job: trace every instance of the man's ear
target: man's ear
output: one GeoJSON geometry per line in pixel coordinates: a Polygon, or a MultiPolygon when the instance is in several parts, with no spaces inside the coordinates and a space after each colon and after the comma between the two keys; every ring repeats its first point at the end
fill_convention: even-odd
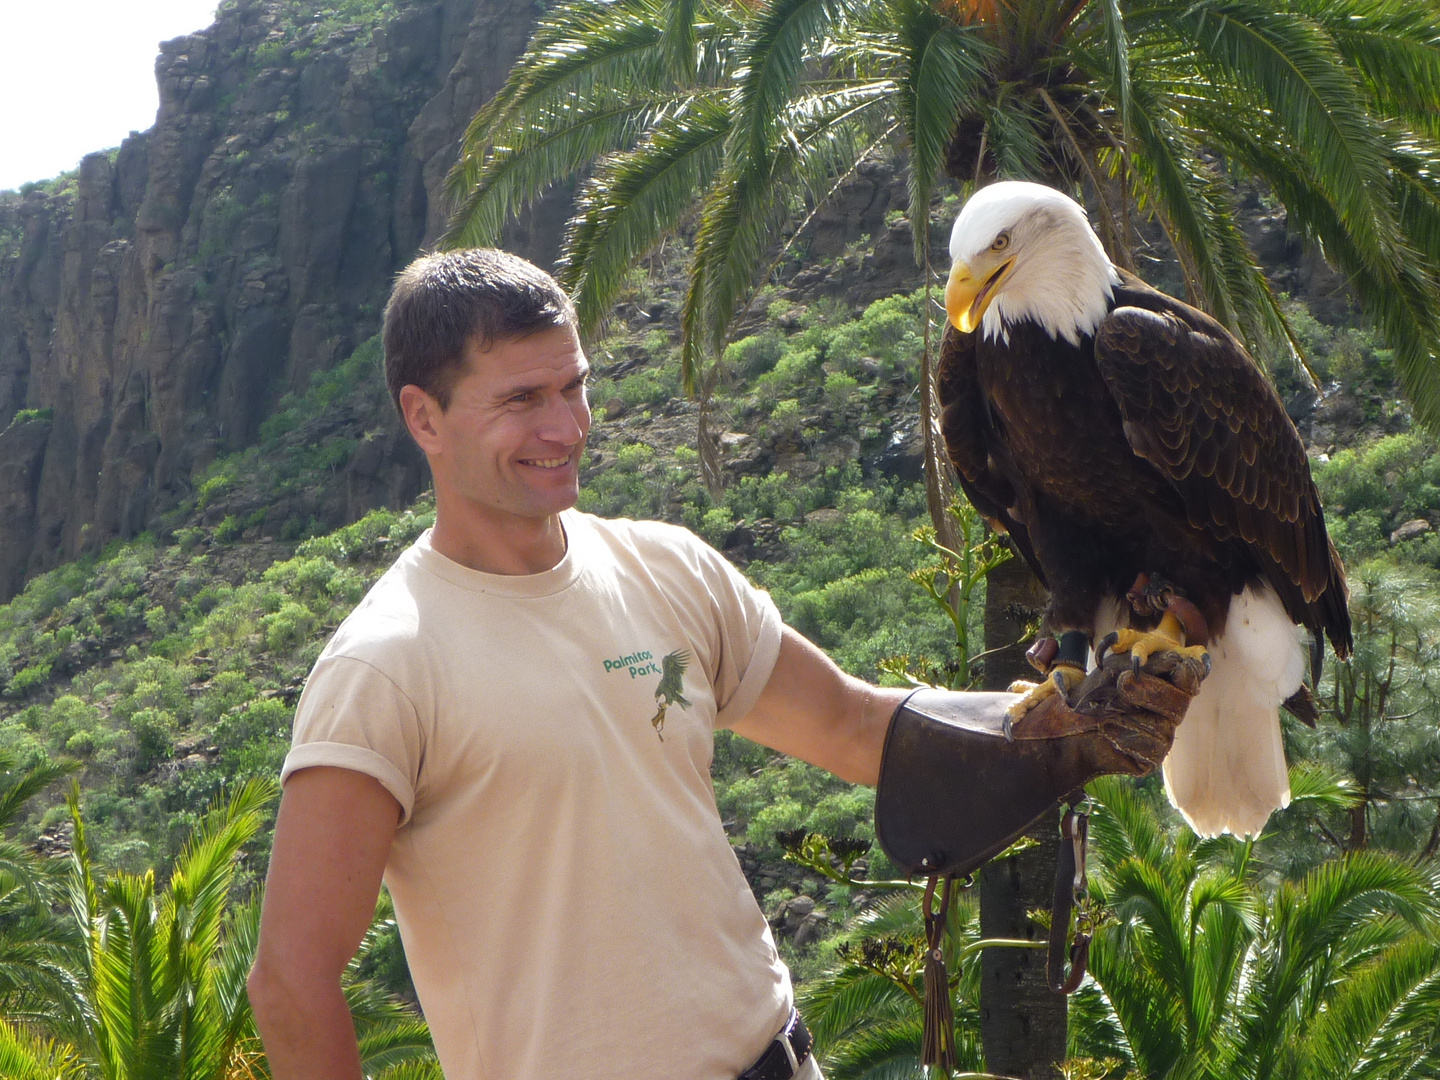
{"type": "Polygon", "coordinates": [[[401,388],[399,396],[401,411],[409,431],[423,452],[429,455],[439,454],[443,448],[437,422],[443,411],[438,401],[416,384],[407,384],[401,388]]]}

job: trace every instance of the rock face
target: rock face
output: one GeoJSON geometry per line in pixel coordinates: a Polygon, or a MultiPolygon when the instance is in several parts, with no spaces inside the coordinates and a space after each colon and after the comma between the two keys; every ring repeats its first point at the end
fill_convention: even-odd
{"type": "MultiPolygon", "coordinates": [[[[209,30],[162,44],[156,66],[161,102],[155,126],[110,153],[91,154],[60,189],[0,196],[0,425],[0,597],[10,597],[27,577],[149,527],[192,493],[192,477],[218,455],[247,445],[280,396],[302,387],[377,331],[392,275],[444,228],[443,180],[470,115],[498,88],[529,35],[537,9],[529,0],[417,0],[376,25],[340,24],[324,11],[297,23],[293,5],[273,0],[226,0],[209,30]]],[[[387,438],[382,461],[372,452],[347,481],[350,508],[414,498],[424,471],[407,438],[387,438]]],[[[506,245],[546,263],[554,254],[564,210],[563,195],[519,225],[506,245]]],[[[395,421],[385,414],[369,426],[394,432],[395,421]]]]}

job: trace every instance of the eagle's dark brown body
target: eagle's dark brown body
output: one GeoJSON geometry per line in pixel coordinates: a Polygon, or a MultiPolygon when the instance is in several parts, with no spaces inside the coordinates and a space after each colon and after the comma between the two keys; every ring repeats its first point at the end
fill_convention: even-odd
{"type": "Polygon", "coordinates": [[[1141,572],[1162,576],[1179,587],[1202,611],[1214,638],[1223,632],[1232,598],[1249,585],[1271,584],[1293,621],[1329,638],[1342,658],[1352,646],[1343,569],[1326,534],[1323,515],[1300,438],[1273,389],[1233,337],[1212,319],[1124,274],[1105,320],[1075,347],[1027,320],[1008,325],[1009,343],[948,328],[942,349],[938,378],[943,434],[964,490],[979,511],[1011,534],[1018,549],[1051,592],[1050,628],[1093,631],[1101,599],[1120,600],[1141,572]]]}

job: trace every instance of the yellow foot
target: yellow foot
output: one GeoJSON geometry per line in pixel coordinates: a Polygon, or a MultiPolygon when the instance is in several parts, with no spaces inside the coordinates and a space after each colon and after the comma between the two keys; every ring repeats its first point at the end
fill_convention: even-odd
{"type": "Polygon", "coordinates": [[[1147,632],[1126,628],[1118,630],[1101,643],[1100,652],[1129,653],[1136,669],[1142,667],[1154,653],[1171,651],[1206,664],[1208,671],[1208,654],[1203,645],[1185,646],[1185,633],[1178,619],[1171,613],[1167,611],[1156,628],[1147,632]]]}
{"type": "Polygon", "coordinates": [[[1085,679],[1085,672],[1077,666],[1063,663],[1054,666],[1044,681],[1038,684],[1022,680],[1011,683],[1008,689],[1010,693],[1019,693],[1025,695],[1007,710],[1004,719],[1004,732],[1009,739],[1013,724],[1017,722],[1029,711],[1047,698],[1058,693],[1067,695],[1085,679]]]}

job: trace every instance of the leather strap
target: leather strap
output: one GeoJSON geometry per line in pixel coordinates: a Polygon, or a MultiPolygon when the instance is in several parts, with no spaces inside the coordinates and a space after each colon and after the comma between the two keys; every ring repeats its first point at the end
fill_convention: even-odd
{"type": "Polygon", "coordinates": [[[813,1049],[813,1039],[797,1011],[792,1008],[790,1018],[785,1028],[780,1032],[754,1064],[739,1075],[738,1080],[792,1080],[813,1049]]]}
{"type": "Polygon", "coordinates": [[[1066,810],[1062,820],[1062,838],[1057,867],[1057,875],[1052,911],[1047,962],[1047,974],[1052,991],[1069,995],[1077,990],[1086,973],[1090,935],[1083,919],[1078,920],[1069,953],[1070,970],[1066,971],[1066,945],[1070,935],[1072,912],[1076,904],[1084,901],[1088,892],[1085,856],[1088,837],[1088,815],[1083,812],[1084,792],[1079,790],[1068,797],[1066,810]]]}

